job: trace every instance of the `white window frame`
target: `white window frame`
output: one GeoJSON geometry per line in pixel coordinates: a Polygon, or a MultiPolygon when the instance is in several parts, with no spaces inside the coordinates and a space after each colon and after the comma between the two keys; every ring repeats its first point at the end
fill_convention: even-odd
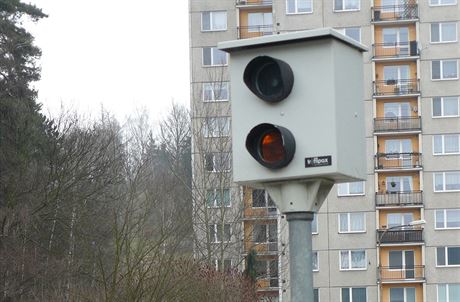
{"type": "Polygon", "coordinates": [[[431,80],[434,81],[443,81],[458,80],[459,78],[459,66],[458,59],[440,59],[438,60],[431,60],[430,68],[431,74],[431,80]],[[456,77],[447,77],[445,78],[443,74],[443,64],[444,62],[448,62],[450,61],[455,61],[456,63],[456,77]],[[439,61],[440,67],[440,78],[438,79],[436,78],[435,80],[433,77],[433,63],[439,61]]]}
{"type": "Polygon", "coordinates": [[[435,251],[436,267],[460,267],[460,264],[453,264],[451,265],[447,263],[448,259],[448,249],[451,248],[460,248],[460,246],[444,246],[439,247],[436,247],[435,251]],[[446,262],[445,264],[444,264],[439,265],[438,263],[438,248],[443,248],[444,254],[444,258],[446,262]]]}
{"type": "Polygon", "coordinates": [[[208,117],[204,119],[203,132],[204,137],[209,138],[229,137],[230,135],[230,117],[226,116],[217,116],[213,117],[208,117]]]}
{"type": "Polygon", "coordinates": [[[429,0],[429,6],[449,6],[456,5],[458,1],[454,0],[454,3],[442,4],[441,2],[444,0],[429,0]],[[438,2],[435,4],[433,4],[434,1],[438,2]]]}
{"type": "Polygon", "coordinates": [[[338,31],[348,37],[352,39],[361,43],[362,35],[361,31],[361,27],[346,27],[342,28],[337,28],[337,32],[338,31]],[[359,40],[356,40],[349,35],[347,34],[347,30],[349,30],[350,29],[358,29],[359,36],[359,40]]]}
{"type": "Polygon", "coordinates": [[[430,43],[433,44],[453,43],[457,42],[458,39],[457,34],[458,36],[457,26],[457,22],[432,22],[434,23],[430,23],[430,43]],[[442,38],[443,34],[443,28],[448,24],[454,24],[455,26],[455,40],[448,40],[444,41],[442,38]],[[432,29],[432,25],[434,24],[438,24],[438,31],[439,41],[433,41],[432,29]]]}
{"type": "Polygon", "coordinates": [[[339,253],[339,270],[342,271],[360,271],[367,270],[367,254],[366,250],[362,249],[360,250],[340,250],[339,253]],[[353,267],[352,258],[352,252],[364,252],[364,262],[365,266],[363,267],[353,267]],[[348,253],[348,257],[349,267],[347,268],[342,268],[342,258],[341,256],[342,252],[346,252],[348,253]]]}
{"type": "MultiPolygon", "coordinates": [[[[221,208],[222,206],[226,208],[232,207],[231,206],[231,192],[230,188],[218,189],[220,188],[216,188],[212,189],[207,189],[206,192],[206,203],[208,208],[221,208]],[[220,202],[218,200],[218,194],[219,194],[221,190],[226,191],[228,191],[228,195],[229,201],[227,206],[224,201],[223,203],[222,201],[220,202]],[[208,198],[208,193],[209,195],[211,191],[212,192],[213,200],[212,205],[209,205],[208,198]]],[[[225,198],[223,195],[222,198],[225,198]]]]}
{"type": "Polygon", "coordinates": [[[339,213],[338,216],[338,233],[344,234],[349,233],[365,233],[366,231],[366,213],[362,212],[350,212],[346,213],[339,213]],[[351,230],[351,218],[353,214],[358,214],[362,215],[363,223],[363,230],[351,230]],[[347,224],[347,229],[345,230],[341,230],[342,220],[342,216],[346,214],[347,224]]]}
{"type": "Polygon", "coordinates": [[[447,212],[450,211],[458,212],[460,215],[460,209],[436,209],[434,212],[434,226],[435,230],[443,230],[460,229],[460,227],[448,227],[447,224],[447,212]],[[437,213],[442,211],[443,220],[442,222],[443,226],[442,227],[438,227],[438,222],[437,217],[438,217],[437,213]]]}
{"type": "Polygon", "coordinates": [[[204,32],[205,32],[226,31],[227,29],[228,24],[227,13],[226,11],[203,11],[205,12],[201,12],[201,31],[204,32]],[[221,28],[215,29],[213,27],[213,20],[215,17],[213,16],[223,12],[225,16],[225,28],[221,28]],[[203,24],[204,15],[205,13],[209,13],[209,18],[210,18],[209,22],[210,26],[210,29],[205,29],[203,28],[204,22],[203,24]]]}
{"type": "Polygon", "coordinates": [[[458,96],[443,96],[441,97],[433,97],[432,100],[432,118],[436,119],[439,118],[446,118],[459,117],[460,115],[460,97],[458,96]],[[444,112],[445,111],[444,100],[446,98],[456,98],[457,100],[457,115],[445,115],[444,112]],[[434,113],[434,103],[437,98],[439,98],[441,106],[441,115],[439,116],[435,116],[434,113]]]}
{"type": "Polygon", "coordinates": [[[312,271],[315,272],[319,272],[320,268],[319,267],[319,255],[318,251],[312,251],[312,271]],[[316,259],[316,269],[314,267],[315,262],[314,260],[316,259]],[[316,258],[315,258],[314,259],[314,255],[316,255],[316,258]]]}
{"type": "MultiPolygon", "coordinates": [[[[222,224],[224,225],[215,223],[214,224],[210,224],[209,227],[213,226],[214,230],[214,234],[212,234],[214,238],[211,238],[211,243],[226,243],[231,242],[232,233],[232,229],[231,224],[226,224],[228,223],[222,224]],[[225,238],[222,238],[222,241],[219,241],[220,238],[219,237],[218,226],[221,225],[224,227],[224,234],[225,232],[225,227],[228,226],[229,232],[229,237],[228,241],[224,241],[223,239],[225,238]]],[[[225,234],[224,235],[225,237],[225,234]]]]}
{"type": "Polygon", "coordinates": [[[223,82],[208,82],[202,83],[202,101],[206,103],[215,102],[225,102],[229,100],[229,82],[225,81],[223,82]],[[205,97],[205,91],[209,90],[211,94],[211,99],[207,100],[205,97]],[[226,98],[217,98],[223,94],[221,93],[216,93],[216,91],[226,91],[226,98]]]}
{"type": "Polygon", "coordinates": [[[438,135],[433,135],[432,140],[432,147],[433,155],[435,156],[452,155],[456,155],[460,154],[460,134],[442,134],[438,135]],[[447,136],[457,136],[458,140],[457,152],[445,152],[445,137],[447,136]],[[440,137],[441,141],[441,152],[437,153],[435,151],[435,139],[436,137],[440,137]]]}
{"type": "Polygon", "coordinates": [[[357,0],[358,2],[358,8],[354,8],[348,9],[346,7],[346,2],[349,1],[355,1],[353,0],[339,0],[340,1],[342,1],[342,9],[337,9],[335,6],[335,4],[337,0],[334,0],[333,7],[333,11],[336,12],[347,12],[360,11],[361,5],[361,0],[357,0]]]}
{"type": "Polygon", "coordinates": [[[415,290],[415,301],[417,301],[416,296],[416,287],[412,287],[406,286],[408,287],[396,287],[390,288],[388,293],[389,297],[390,300],[391,296],[391,289],[395,288],[400,289],[402,288],[403,290],[403,301],[406,302],[407,302],[407,289],[412,288],[415,290]]]}
{"type": "Polygon", "coordinates": [[[453,302],[455,301],[450,301],[450,297],[449,292],[450,292],[449,287],[452,285],[459,286],[460,288],[460,283],[444,283],[442,284],[437,284],[437,288],[436,286],[437,291],[436,292],[437,302],[440,302],[439,297],[439,287],[441,286],[445,286],[446,290],[446,302],[453,302]]]}
{"type": "Polygon", "coordinates": [[[342,290],[342,289],[346,288],[347,289],[349,290],[349,294],[350,300],[349,302],[353,302],[353,293],[352,289],[355,288],[364,288],[366,293],[366,301],[368,301],[368,294],[367,287],[344,287],[344,288],[340,288],[340,301],[343,302],[346,302],[344,301],[343,301],[342,290]]]}
{"type": "Polygon", "coordinates": [[[362,182],[363,192],[361,193],[350,193],[350,184],[353,183],[357,183],[359,182],[355,182],[341,183],[337,185],[337,195],[338,197],[357,196],[364,196],[365,194],[365,181],[360,181],[361,184],[362,182]],[[340,191],[341,191],[340,187],[345,189],[346,192],[341,194],[340,191]]]}
{"type": "Polygon", "coordinates": [[[290,0],[286,0],[285,2],[286,6],[286,15],[294,15],[305,14],[309,14],[313,13],[313,7],[314,1],[312,0],[304,0],[305,1],[310,2],[311,10],[306,12],[299,12],[298,9],[298,2],[303,0],[292,0],[295,2],[295,12],[289,12],[288,9],[288,1],[290,0]]]}
{"type": "Polygon", "coordinates": [[[433,191],[436,192],[460,192],[460,189],[458,189],[450,190],[446,189],[446,174],[453,173],[458,173],[460,176],[460,171],[446,171],[444,172],[437,172],[433,173],[433,191]],[[441,190],[437,190],[436,187],[436,175],[442,175],[442,181],[443,189],[441,190]]]}
{"type": "Polygon", "coordinates": [[[222,51],[216,48],[218,47],[203,47],[202,50],[202,66],[205,67],[213,67],[224,66],[228,66],[228,54],[224,52],[225,56],[225,62],[222,64],[218,64],[215,62],[214,61],[215,52],[218,51],[222,51]],[[206,65],[204,64],[205,60],[204,55],[205,49],[210,49],[211,58],[210,59],[211,63],[210,65],[206,65]]]}

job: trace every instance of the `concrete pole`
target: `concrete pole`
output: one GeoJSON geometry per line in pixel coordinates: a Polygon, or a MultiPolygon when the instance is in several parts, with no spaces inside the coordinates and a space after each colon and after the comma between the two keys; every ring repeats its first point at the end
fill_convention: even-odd
{"type": "Polygon", "coordinates": [[[289,212],[285,214],[288,222],[289,234],[289,256],[290,276],[291,298],[291,302],[314,302],[312,260],[312,235],[311,229],[314,212],[289,212]]]}

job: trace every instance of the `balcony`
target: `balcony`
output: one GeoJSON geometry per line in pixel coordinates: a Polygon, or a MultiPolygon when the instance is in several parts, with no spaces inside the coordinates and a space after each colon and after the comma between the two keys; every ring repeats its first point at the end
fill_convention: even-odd
{"type": "Polygon", "coordinates": [[[419,242],[423,242],[423,229],[406,229],[392,230],[378,229],[377,232],[378,244],[393,243],[406,243],[419,242]]]}
{"type": "Polygon", "coordinates": [[[408,191],[406,192],[384,192],[386,193],[377,192],[375,197],[376,207],[390,207],[413,206],[423,206],[423,196],[422,191],[408,191]]]}
{"type": "Polygon", "coordinates": [[[390,22],[413,21],[417,20],[419,18],[418,13],[418,7],[416,3],[409,3],[405,4],[384,6],[376,6],[372,8],[371,17],[372,18],[371,22],[377,23],[382,22],[388,23],[390,22]]]}
{"type": "Polygon", "coordinates": [[[391,132],[408,132],[421,131],[421,117],[417,116],[418,117],[402,117],[380,118],[374,118],[374,133],[391,132]]]}
{"type": "Polygon", "coordinates": [[[421,282],[425,280],[425,269],[424,265],[414,265],[410,266],[406,265],[406,266],[399,267],[379,266],[379,281],[383,283],[386,282],[390,283],[407,282],[421,282]]]}
{"type": "Polygon", "coordinates": [[[236,0],[236,6],[239,7],[245,7],[247,6],[252,7],[256,6],[261,7],[272,6],[273,2],[272,0],[236,0]]]}
{"type": "Polygon", "coordinates": [[[413,96],[417,96],[420,94],[419,81],[418,79],[392,79],[390,80],[379,80],[374,82],[373,93],[374,97],[394,97],[413,96]]]}
{"type": "Polygon", "coordinates": [[[414,169],[421,169],[422,167],[421,157],[421,153],[414,152],[410,153],[378,153],[375,157],[375,170],[393,170],[414,169]]]}
{"type": "Polygon", "coordinates": [[[273,25],[256,25],[252,26],[241,26],[237,28],[237,38],[240,39],[245,39],[263,36],[270,35],[274,34],[273,33],[273,25]]]}
{"type": "Polygon", "coordinates": [[[252,250],[256,251],[257,255],[266,255],[264,256],[273,255],[277,255],[278,253],[278,242],[258,242],[246,241],[245,248],[245,252],[247,253],[252,250]]]}
{"type": "Polygon", "coordinates": [[[419,53],[417,41],[412,41],[408,42],[384,43],[379,43],[373,44],[373,59],[376,60],[403,59],[414,57],[418,57],[419,53]]]}
{"type": "Polygon", "coordinates": [[[277,219],[279,215],[277,209],[277,208],[270,207],[264,208],[257,208],[249,207],[244,209],[244,215],[242,219],[243,221],[264,220],[268,220],[277,219]]]}

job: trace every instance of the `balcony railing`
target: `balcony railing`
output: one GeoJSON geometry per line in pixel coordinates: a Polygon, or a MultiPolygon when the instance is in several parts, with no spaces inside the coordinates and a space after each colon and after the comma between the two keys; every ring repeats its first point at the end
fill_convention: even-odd
{"type": "Polygon", "coordinates": [[[383,43],[379,43],[373,44],[373,57],[377,59],[388,58],[403,58],[417,56],[419,55],[418,44],[417,46],[417,41],[411,41],[409,42],[383,43]]]}
{"type": "Polygon", "coordinates": [[[419,206],[423,205],[423,196],[422,191],[408,191],[404,192],[384,192],[386,193],[377,192],[375,198],[376,206],[379,207],[405,206],[419,206]]]}
{"type": "Polygon", "coordinates": [[[421,117],[417,116],[418,117],[402,117],[380,118],[374,118],[374,132],[386,132],[417,131],[421,131],[421,117]]]}
{"type": "Polygon", "coordinates": [[[375,170],[388,169],[408,169],[421,168],[422,166],[421,157],[421,153],[417,153],[413,152],[414,153],[378,153],[375,157],[375,170]]]}
{"type": "Polygon", "coordinates": [[[271,0],[236,0],[236,5],[239,6],[271,6],[273,3],[273,1],[271,0]]]}
{"type": "Polygon", "coordinates": [[[414,20],[418,19],[418,7],[416,3],[409,3],[405,4],[397,5],[381,6],[377,6],[372,8],[372,22],[391,21],[395,21],[414,20]]]}
{"type": "Polygon", "coordinates": [[[278,242],[247,242],[246,249],[247,253],[251,250],[255,250],[256,251],[258,255],[263,255],[267,254],[277,253],[278,249],[278,242]]]}
{"type": "Polygon", "coordinates": [[[418,242],[423,242],[423,230],[419,229],[387,230],[381,229],[377,231],[377,236],[379,243],[397,243],[418,242]]]}
{"type": "Polygon", "coordinates": [[[383,282],[388,281],[386,282],[397,281],[423,281],[425,278],[425,265],[414,265],[410,266],[406,265],[401,267],[379,266],[379,280],[383,282]]]}
{"type": "Polygon", "coordinates": [[[418,79],[392,79],[390,80],[379,80],[374,82],[374,96],[402,96],[406,95],[419,94],[420,92],[418,79]]]}
{"type": "Polygon", "coordinates": [[[241,26],[237,28],[238,35],[237,38],[240,39],[244,39],[251,38],[268,35],[272,35],[273,33],[273,25],[256,25],[252,26],[241,26]]]}

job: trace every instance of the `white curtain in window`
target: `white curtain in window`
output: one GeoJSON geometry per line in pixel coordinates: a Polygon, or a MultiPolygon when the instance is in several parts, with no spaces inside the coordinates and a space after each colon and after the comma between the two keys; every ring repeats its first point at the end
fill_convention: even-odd
{"type": "Polygon", "coordinates": [[[364,213],[350,213],[350,222],[351,231],[363,231],[365,230],[364,223],[365,219],[364,218],[364,213]]]}
{"type": "Polygon", "coordinates": [[[350,267],[349,256],[349,252],[347,251],[342,251],[340,252],[341,262],[340,260],[341,265],[341,269],[349,269],[350,267]]]}
{"type": "Polygon", "coordinates": [[[351,251],[351,257],[352,267],[355,268],[365,268],[366,265],[365,260],[365,252],[363,251],[351,251]]]}
{"type": "Polygon", "coordinates": [[[460,172],[447,172],[445,173],[446,185],[446,190],[460,190],[460,172]]]}
{"type": "Polygon", "coordinates": [[[348,230],[348,217],[347,213],[343,213],[339,215],[340,219],[340,231],[343,232],[347,232],[348,230]]]}

